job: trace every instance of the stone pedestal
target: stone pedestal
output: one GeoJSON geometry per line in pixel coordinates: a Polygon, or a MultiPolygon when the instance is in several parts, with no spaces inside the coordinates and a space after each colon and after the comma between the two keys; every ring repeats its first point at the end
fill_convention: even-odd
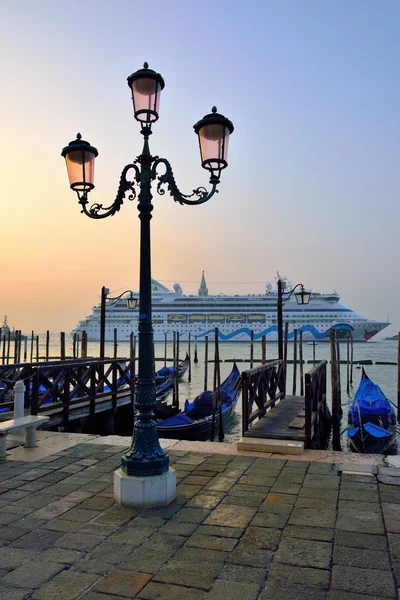
{"type": "Polygon", "coordinates": [[[169,504],[176,496],[176,473],[174,469],[170,468],[166,473],[157,476],[143,477],[136,477],[127,475],[120,467],[114,473],[114,496],[117,503],[123,506],[134,507],[140,507],[159,506],[169,504]]]}

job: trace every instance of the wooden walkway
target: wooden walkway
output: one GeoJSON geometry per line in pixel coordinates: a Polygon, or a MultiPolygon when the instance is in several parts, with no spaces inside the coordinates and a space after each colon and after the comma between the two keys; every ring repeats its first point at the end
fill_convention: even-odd
{"type": "Polygon", "coordinates": [[[281,400],[259,420],[252,425],[244,434],[245,437],[264,438],[283,440],[306,441],[305,426],[305,407],[304,397],[298,396],[287,396],[281,400]]]}

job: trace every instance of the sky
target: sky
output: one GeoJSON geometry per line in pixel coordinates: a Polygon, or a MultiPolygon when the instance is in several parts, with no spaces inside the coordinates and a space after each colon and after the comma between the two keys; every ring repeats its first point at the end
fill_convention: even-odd
{"type": "Polygon", "coordinates": [[[0,173],[1,189],[0,270],[1,274],[0,317],[6,313],[10,324],[24,331],[70,331],[98,302],[103,284],[115,295],[138,286],[140,230],[135,202],[126,201],[117,215],[97,222],[81,214],[76,195],[70,190],[62,150],[79,132],[99,150],[91,202],[113,203],[123,167],[140,154],[142,146],[139,124],[135,121],[126,78],[146,62],[166,80],[160,103],[160,117],[150,139],[150,152],[170,160],[178,186],[185,193],[208,184],[207,172],[202,169],[194,124],[215,106],[236,126],[229,143],[228,168],[223,172],[218,194],[202,206],[180,206],[169,195],[160,196],[153,187],[152,275],[169,287],[180,282],[185,293],[196,293],[204,269],[210,293],[264,293],[266,282],[273,282],[277,272],[318,292],[338,291],[344,304],[369,318],[392,321],[385,334],[400,330],[398,259],[400,167],[400,3],[396,0],[249,0],[245,3],[234,0],[154,0],[150,3],[124,0],[34,0],[0,0],[0,173]]]}

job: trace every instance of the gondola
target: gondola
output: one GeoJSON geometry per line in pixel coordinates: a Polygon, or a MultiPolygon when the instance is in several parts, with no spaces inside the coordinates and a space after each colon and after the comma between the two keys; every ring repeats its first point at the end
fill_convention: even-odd
{"type": "Polygon", "coordinates": [[[208,390],[196,397],[193,402],[185,401],[184,410],[178,414],[170,417],[157,423],[158,434],[162,438],[205,441],[210,439],[214,427],[214,433],[218,432],[220,416],[220,412],[222,416],[222,422],[224,430],[234,413],[240,389],[241,380],[239,371],[235,363],[234,363],[230,374],[221,385],[220,392],[222,405],[220,411],[217,405],[215,412],[215,418],[213,418],[213,392],[208,390]]]}
{"type": "Polygon", "coordinates": [[[349,427],[348,432],[348,436],[351,448],[356,451],[362,453],[377,453],[384,454],[395,441],[395,435],[396,417],[395,412],[391,404],[382,391],[379,386],[369,379],[364,369],[363,369],[360,383],[349,410],[348,419],[349,427]]]}

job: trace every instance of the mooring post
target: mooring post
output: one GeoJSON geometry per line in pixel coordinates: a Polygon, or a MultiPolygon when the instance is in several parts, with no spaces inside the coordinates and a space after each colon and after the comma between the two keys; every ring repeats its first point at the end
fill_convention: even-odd
{"type": "Polygon", "coordinates": [[[116,359],[118,354],[118,346],[117,335],[118,331],[117,328],[114,328],[114,346],[113,355],[114,359],[116,359]]]}
{"type": "Polygon", "coordinates": [[[301,329],[299,332],[299,361],[300,383],[300,395],[304,397],[304,378],[303,359],[303,349],[302,336],[303,332],[301,329]]]}
{"type": "Polygon", "coordinates": [[[262,353],[262,364],[264,365],[266,362],[266,337],[264,334],[262,337],[261,347],[262,353]]]}
{"type": "Polygon", "coordinates": [[[14,354],[13,359],[14,363],[17,363],[18,357],[18,330],[16,330],[14,336],[14,354]]]}
{"type": "Polygon", "coordinates": [[[352,386],[353,382],[353,338],[352,334],[350,334],[351,352],[350,371],[350,383],[352,386]]]}
{"type": "Polygon", "coordinates": [[[194,347],[194,363],[196,364],[198,363],[197,348],[197,336],[195,336],[194,347]]]}
{"type": "Polygon", "coordinates": [[[398,343],[397,364],[398,372],[397,375],[397,420],[400,424],[400,331],[398,334],[398,343]]]}
{"type": "Polygon", "coordinates": [[[10,349],[11,337],[11,333],[9,329],[8,333],[7,346],[7,364],[9,364],[10,356],[10,349]]]}
{"type": "Polygon", "coordinates": [[[81,358],[87,359],[87,334],[86,330],[82,330],[81,350],[81,358]]]}
{"type": "Polygon", "coordinates": [[[283,360],[283,367],[284,389],[284,394],[286,397],[287,380],[286,382],[287,374],[287,362],[288,340],[288,331],[289,325],[286,321],[285,325],[284,336],[284,346],[283,351],[284,349],[283,360]]]}
{"type": "Polygon", "coordinates": [[[39,335],[37,335],[36,338],[36,362],[39,362],[40,358],[39,347],[39,335]]]}
{"type": "Polygon", "coordinates": [[[179,353],[180,341],[179,343],[180,337],[180,331],[176,332],[176,361],[175,374],[176,396],[176,406],[179,410],[179,353]]]}
{"type": "Polygon", "coordinates": [[[34,332],[32,329],[31,336],[31,340],[30,357],[30,361],[31,363],[33,362],[33,358],[34,340],[34,332]]]}
{"type": "Polygon", "coordinates": [[[2,364],[5,364],[6,352],[6,337],[7,336],[3,335],[3,342],[2,359],[2,364]]]}
{"type": "Polygon", "coordinates": [[[167,337],[167,333],[165,333],[164,336],[164,376],[166,379],[167,375],[167,337]]]}
{"type": "Polygon", "coordinates": [[[346,337],[347,339],[347,357],[346,361],[347,371],[347,377],[346,386],[347,392],[349,395],[350,387],[350,335],[348,332],[346,337]]]}
{"type": "Polygon", "coordinates": [[[27,336],[25,336],[24,339],[24,362],[28,361],[27,360],[27,336]]]}
{"type": "Polygon", "coordinates": [[[208,336],[205,336],[205,361],[204,380],[204,391],[208,390],[207,389],[208,383],[208,336]]]}
{"type": "Polygon", "coordinates": [[[213,394],[212,417],[212,424],[211,437],[210,441],[214,442],[215,432],[216,409],[217,389],[217,360],[219,365],[218,348],[218,329],[217,326],[214,330],[214,361],[213,384],[213,394]]]}
{"type": "MultiPolygon", "coordinates": [[[[65,359],[65,354],[66,356],[65,349],[65,332],[61,332],[60,335],[60,358],[63,362],[65,359]]],[[[45,359],[48,360],[48,358],[45,359]]]]}
{"type": "Polygon", "coordinates": [[[315,366],[316,362],[316,343],[317,342],[313,341],[313,366],[315,366]]]}
{"type": "Polygon", "coordinates": [[[172,404],[175,408],[176,406],[176,386],[175,382],[176,374],[176,333],[177,332],[173,331],[173,390],[172,388],[173,395],[172,404]]]}
{"type": "Polygon", "coordinates": [[[189,384],[191,381],[191,333],[189,330],[188,339],[188,350],[189,360],[188,379],[189,384]]]}
{"type": "Polygon", "coordinates": [[[338,332],[335,332],[336,340],[336,353],[337,375],[337,379],[338,397],[339,413],[340,417],[342,416],[341,397],[341,382],[340,361],[340,345],[339,336],[338,332]]]}
{"type": "MultiPolygon", "coordinates": [[[[46,342],[45,359],[47,363],[49,360],[49,349],[50,333],[48,329],[46,332],[46,342]]],[[[76,333],[75,335],[74,333],[74,341],[75,339],[76,333]]]]}
{"type": "Polygon", "coordinates": [[[251,330],[250,347],[250,369],[254,368],[253,367],[254,361],[254,330],[251,330]]]}
{"type": "Polygon", "coordinates": [[[331,378],[332,400],[332,441],[333,449],[339,451],[341,450],[340,437],[340,410],[338,392],[338,383],[337,379],[338,371],[337,358],[336,354],[337,346],[335,336],[335,332],[332,328],[330,331],[330,344],[331,366],[331,378]]]}
{"type": "Polygon", "coordinates": [[[25,386],[24,381],[20,380],[15,383],[13,390],[14,410],[14,419],[16,419],[24,417],[24,404],[25,386]]]}
{"type": "Polygon", "coordinates": [[[293,386],[292,395],[295,396],[296,394],[296,388],[297,368],[297,329],[294,329],[293,352],[293,386]]]}

